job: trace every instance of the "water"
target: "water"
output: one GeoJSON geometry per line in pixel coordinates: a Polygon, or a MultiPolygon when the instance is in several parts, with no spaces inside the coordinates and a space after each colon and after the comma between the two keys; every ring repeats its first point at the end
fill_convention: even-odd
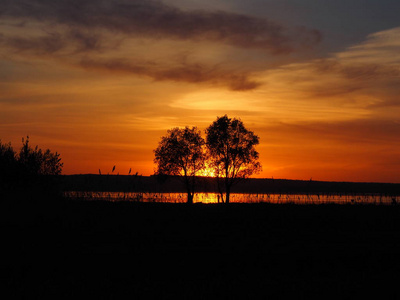
{"type": "MultiPolygon", "coordinates": [[[[287,203],[300,204],[328,204],[332,203],[337,204],[381,204],[386,205],[399,203],[400,196],[395,196],[383,194],[293,194],[254,194],[232,193],[230,196],[230,202],[235,203],[268,203],[283,204],[287,203]]],[[[186,203],[186,193],[147,193],[125,192],[115,192],[75,191],[67,191],[64,196],[72,199],[87,200],[123,201],[140,202],[186,203]]],[[[197,193],[194,197],[194,203],[218,203],[219,194],[215,193],[197,193]]]]}

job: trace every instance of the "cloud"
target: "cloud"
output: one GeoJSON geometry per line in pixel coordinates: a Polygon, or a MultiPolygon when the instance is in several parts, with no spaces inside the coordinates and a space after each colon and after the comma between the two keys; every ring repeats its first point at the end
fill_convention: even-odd
{"type": "Polygon", "coordinates": [[[231,72],[230,70],[222,69],[217,66],[207,66],[199,63],[195,64],[182,63],[172,66],[158,65],[154,62],[140,62],[134,63],[130,61],[126,61],[117,59],[112,60],[94,60],[86,58],[81,60],[80,65],[84,68],[90,70],[125,73],[146,76],[158,81],[170,80],[173,81],[193,83],[202,83],[206,82],[218,85],[227,85],[231,90],[238,91],[243,91],[257,88],[261,83],[254,80],[250,79],[248,74],[241,72],[231,72]]]}
{"type": "Polygon", "coordinates": [[[0,16],[7,18],[27,20],[50,24],[60,24],[75,28],[94,29],[104,29],[112,32],[155,39],[164,38],[183,40],[205,40],[224,43],[237,47],[262,49],[274,54],[288,53],[318,43],[321,38],[321,34],[318,30],[303,28],[287,28],[277,23],[268,20],[241,14],[230,13],[221,11],[183,11],[176,7],[170,6],[158,1],[145,0],[129,1],[120,0],[112,1],[82,0],[78,1],[62,0],[57,1],[47,0],[0,0],[0,16]]]}
{"type": "Polygon", "coordinates": [[[327,58],[314,60],[304,63],[292,63],[266,72],[264,76],[255,78],[268,83],[252,93],[258,97],[252,101],[262,109],[270,109],[271,113],[262,115],[257,124],[261,139],[268,145],[263,152],[265,157],[273,157],[269,163],[282,169],[273,176],[293,176],[289,174],[303,174],[303,179],[308,177],[341,180],[376,181],[399,182],[398,168],[399,164],[400,104],[400,27],[369,35],[364,42],[334,54],[327,58]]]}
{"type": "Polygon", "coordinates": [[[0,40],[0,44],[9,48],[13,49],[14,52],[22,53],[27,52],[35,54],[40,55],[52,54],[62,49],[67,45],[60,35],[56,33],[55,33],[37,38],[32,38],[12,37],[6,38],[3,36],[0,40]]]}
{"type": "Polygon", "coordinates": [[[246,56],[239,57],[235,55],[229,56],[229,48],[226,54],[218,56],[219,61],[215,61],[215,56],[210,55],[203,42],[243,49],[259,49],[273,55],[287,53],[317,42],[319,35],[317,31],[300,28],[289,29],[270,21],[249,16],[219,11],[184,11],[160,2],[143,0],[135,1],[100,1],[88,0],[78,1],[18,0],[12,1],[0,0],[0,15],[4,20],[0,26],[0,44],[8,57],[15,55],[45,59],[57,59],[64,64],[84,67],[87,70],[102,70],[149,77],[158,81],[166,80],[193,83],[207,83],[220,86],[225,84],[230,90],[241,91],[251,90],[260,86],[260,82],[251,78],[253,68],[242,61],[246,56]],[[184,45],[183,49],[178,46],[165,49],[159,47],[162,40],[193,43],[184,45]],[[152,42],[151,49],[141,49],[136,46],[143,43],[143,39],[152,42]],[[158,50],[163,56],[153,53],[158,50]],[[188,52],[194,55],[185,55],[188,52]]]}
{"type": "Polygon", "coordinates": [[[29,58],[55,59],[60,63],[81,67],[85,70],[125,75],[145,76],[157,81],[171,81],[193,83],[197,84],[206,83],[213,86],[225,86],[234,91],[243,91],[255,89],[262,83],[253,79],[250,71],[232,66],[220,64],[216,62],[205,62],[200,59],[192,57],[186,53],[174,54],[167,58],[157,59],[153,53],[144,53],[144,48],[139,48],[134,57],[125,53],[121,53],[117,51],[119,41],[111,39],[108,44],[104,46],[103,39],[94,33],[90,34],[79,30],[69,30],[61,34],[54,32],[28,37],[0,35],[0,46],[6,50],[7,56],[16,55],[29,58]]]}
{"type": "Polygon", "coordinates": [[[317,59],[302,63],[292,63],[266,72],[264,76],[254,77],[259,80],[268,83],[262,91],[271,98],[284,96],[295,103],[301,103],[317,107],[328,106],[347,109],[354,108],[362,108],[372,114],[374,109],[388,107],[400,106],[400,55],[400,27],[373,34],[367,37],[366,41],[323,59],[317,59]]]}
{"type": "Polygon", "coordinates": [[[315,71],[322,74],[331,73],[336,73],[341,75],[345,78],[351,80],[356,80],[365,81],[381,79],[398,78],[400,75],[400,70],[398,66],[379,63],[360,62],[344,61],[339,60],[335,59],[322,59],[314,62],[315,67],[315,71]]]}
{"type": "Polygon", "coordinates": [[[388,148],[392,147],[393,151],[399,152],[400,141],[394,137],[400,136],[400,123],[393,120],[371,119],[365,119],[342,120],[334,122],[321,120],[312,122],[308,121],[297,123],[282,123],[271,127],[281,135],[287,135],[291,133],[293,139],[297,141],[303,140],[312,143],[318,144],[322,141],[329,144],[346,145],[346,147],[356,146],[363,147],[370,145],[374,145],[379,148],[388,148]]]}
{"type": "Polygon", "coordinates": [[[315,62],[316,69],[322,72],[335,73],[339,74],[345,78],[354,81],[373,82],[387,80],[400,80],[400,58],[398,54],[400,50],[400,27],[372,34],[371,33],[363,43],[353,46],[346,50],[336,54],[331,58],[327,60],[320,60],[315,62]]]}
{"type": "Polygon", "coordinates": [[[284,61],[293,59],[293,52],[299,53],[319,42],[321,35],[317,30],[304,28],[289,28],[269,20],[242,14],[221,11],[183,10],[160,1],[144,0],[129,1],[125,0],[108,1],[104,0],[61,0],[57,1],[43,0],[0,0],[0,50],[7,57],[12,59],[17,56],[31,60],[36,59],[57,61],[63,64],[82,67],[86,70],[103,71],[149,77],[157,81],[172,81],[194,83],[207,83],[212,86],[225,86],[234,91],[246,91],[256,89],[261,85],[261,81],[254,79],[254,74],[268,65],[282,63],[282,56],[284,61]]]}
{"type": "Polygon", "coordinates": [[[35,35],[30,36],[20,35],[0,34],[0,46],[10,50],[14,53],[41,56],[60,54],[72,54],[89,53],[94,51],[98,52],[107,49],[103,44],[103,37],[98,34],[85,32],[77,29],[71,29],[64,31],[50,31],[35,35]]]}
{"type": "Polygon", "coordinates": [[[72,40],[75,42],[76,48],[75,47],[77,53],[83,52],[94,51],[99,51],[104,50],[103,40],[101,36],[99,34],[84,32],[80,30],[76,29],[71,29],[67,34],[68,39],[72,40]]]}

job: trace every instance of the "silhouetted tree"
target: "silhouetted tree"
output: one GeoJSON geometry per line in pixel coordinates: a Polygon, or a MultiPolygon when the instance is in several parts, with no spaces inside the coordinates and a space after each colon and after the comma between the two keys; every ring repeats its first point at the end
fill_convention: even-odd
{"type": "Polygon", "coordinates": [[[15,168],[16,160],[15,156],[16,154],[11,145],[11,143],[5,144],[3,144],[0,139],[0,169],[2,174],[5,170],[11,170],[9,169],[15,168]]]}
{"type": "Polygon", "coordinates": [[[166,136],[162,137],[156,150],[154,150],[155,154],[154,162],[157,164],[156,175],[178,175],[184,182],[187,192],[187,203],[193,203],[193,199],[195,191],[196,179],[196,175],[200,170],[204,169],[205,157],[204,147],[205,142],[201,135],[200,131],[195,127],[185,127],[184,129],[178,128],[174,128],[168,131],[166,136]]]}
{"type": "Polygon", "coordinates": [[[30,193],[34,190],[47,193],[55,190],[54,181],[48,175],[57,175],[61,174],[63,164],[61,161],[60,154],[51,152],[49,149],[43,151],[37,147],[33,148],[29,145],[29,137],[22,140],[23,144],[19,152],[14,151],[10,143],[6,144],[0,143],[0,191],[7,193],[30,193]]]}
{"type": "Polygon", "coordinates": [[[218,118],[206,129],[206,143],[209,153],[209,162],[217,178],[218,189],[221,196],[222,201],[224,201],[223,195],[225,192],[225,203],[229,203],[231,187],[239,181],[250,176],[255,173],[258,173],[261,169],[261,165],[258,161],[259,155],[255,149],[255,145],[259,144],[259,137],[245,128],[243,122],[239,119],[234,118],[232,119],[226,115],[218,118]]]}
{"type": "Polygon", "coordinates": [[[35,175],[57,175],[61,174],[63,165],[61,162],[60,154],[56,153],[53,153],[48,149],[44,151],[37,146],[33,149],[29,144],[29,136],[24,140],[23,138],[23,145],[17,157],[17,160],[21,167],[24,174],[35,175]]]}
{"type": "Polygon", "coordinates": [[[0,191],[4,191],[10,189],[15,182],[17,177],[18,170],[18,166],[16,158],[16,154],[10,143],[4,144],[0,141],[0,191]]]}

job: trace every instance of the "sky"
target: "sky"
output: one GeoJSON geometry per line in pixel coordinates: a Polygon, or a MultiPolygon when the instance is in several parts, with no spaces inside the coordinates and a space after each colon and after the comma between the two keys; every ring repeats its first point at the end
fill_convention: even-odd
{"type": "Polygon", "coordinates": [[[110,173],[114,165],[118,174],[127,174],[130,168],[135,173],[150,175],[154,173],[154,150],[163,135],[173,127],[196,126],[203,131],[219,116],[240,118],[246,127],[260,137],[259,152],[263,170],[257,177],[334,181],[381,182],[400,183],[400,11],[400,2],[396,0],[245,0],[169,0],[161,1],[139,0],[0,0],[0,139],[19,149],[22,137],[29,135],[31,144],[60,153],[64,165],[63,174],[110,173]]]}

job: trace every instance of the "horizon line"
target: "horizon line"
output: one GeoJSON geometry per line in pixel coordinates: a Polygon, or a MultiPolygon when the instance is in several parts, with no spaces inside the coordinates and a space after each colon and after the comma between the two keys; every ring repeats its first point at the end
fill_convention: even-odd
{"type": "MultiPolygon", "coordinates": [[[[291,179],[283,178],[265,177],[261,178],[257,177],[250,177],[248,178],[243,178],[246,180],[250,179],[251,180],[281,180],[292,181],[315,182],[338,183],[349,183],[372,184],[393,184],[395,185],[400,184],[400,182],[384,182],[362,181],[345,181],[323,180],[315,180],[311,178],[312,179],[291,179]]],[[[106,174],[84,173],[80,173],[78,174],[61,174],[61,176],[83,176],[87,175],[94,176],[130,176],[153,177],[158,176],[154,174],[150,175],[134,174],[106,174]]],[[[217,177],[207,176],[197,176],[195,177],[206,178],[215,178],[217,177]]],[[[165,176],[172,177],[178,177],[183,175],[167,175],[165,176]]]]}

